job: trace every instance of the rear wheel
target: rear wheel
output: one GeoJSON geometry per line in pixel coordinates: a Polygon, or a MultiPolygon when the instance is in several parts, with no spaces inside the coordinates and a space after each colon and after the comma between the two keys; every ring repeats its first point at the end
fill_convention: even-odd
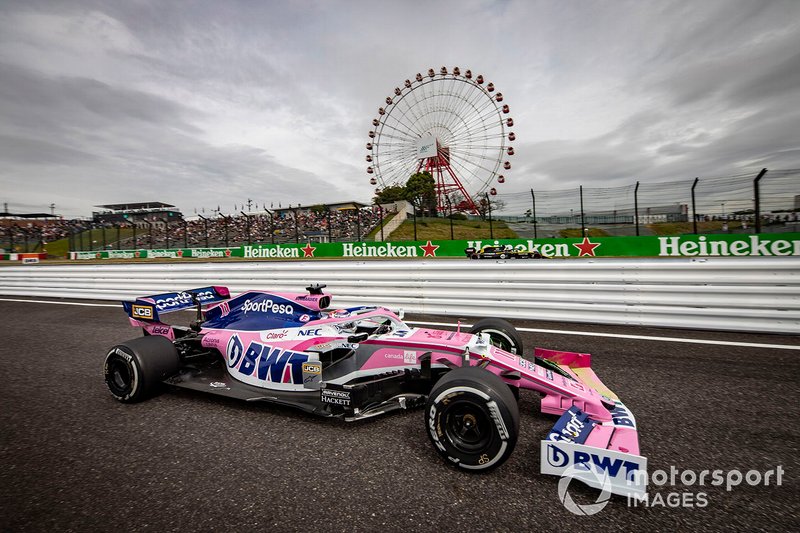
{"type": "Polygon", "coordinates": [[[459,468],[471,471],[488,471],[501,465],[512,453],[517,440],[519,428],[519,414],[517,403],[505,382],[497,376],[486,370],[475,367],[462,367],[450,371],[442,377],[433,389],[426,404],[425,421],[430,439],[440,455],[459,468]]]}
{"type": "Polygon", "coordinates": [[[121,402],[130,403],[141,401],[154,395],[159,390],[162,381],[177,372],[179,365],[179,357],[177,351],[171,341],[161,336],[147,336],[124,342],[111,348],[107,354],[104,365],[104,375],[106,383],[113,397],[121,402]]]}

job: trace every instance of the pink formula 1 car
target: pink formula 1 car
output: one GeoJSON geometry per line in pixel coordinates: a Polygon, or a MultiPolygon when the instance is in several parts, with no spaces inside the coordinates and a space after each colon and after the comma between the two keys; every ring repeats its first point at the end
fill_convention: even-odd
{"type": "Polygon", "coordinates": [[[137,402],[152,395],[165,384],[251,401],[262,401],[291,406],[320,416],[359,420],[394,410],[425,406],[425,428],[437,452],[456,468],[485,472],[502,464],[514,450],[519,428],[518,396],[521,388],[540,393],[542,412],[560,416],[550,434],[542,441],[541,472],[573,477],[599,488],[622,494],[641,493],[646,461],[639,453],[637,430],[632,414],[590,369],[590,355],[536,348],[526,359],[520,337],[512,325],[502,319],[481,319],[467,332],[412,328],[399,315],[383,307],[360,307],[330,310],[331,298],[317,284],[298,294],[249,291],[232,298],[225,287],[212,287],[145,297],[123,304],[132,325],[143,328],[144,336],[111,347],[104,364],[105,380],[113,396],[121,402],[137,402]],[[195,308],[198,318],[187,327],[170,325],[160,320],[166,312],[195,308]]]}

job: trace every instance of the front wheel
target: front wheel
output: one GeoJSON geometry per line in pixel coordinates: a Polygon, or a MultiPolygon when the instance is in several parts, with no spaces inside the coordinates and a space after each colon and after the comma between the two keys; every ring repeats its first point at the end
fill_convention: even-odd
{"type": "Polygon", "coordinates": [[[520,336],[516,329],[512,324],[505,320],[497,318],[487,318],[480,320],[472,326],[469,332],[476,335],[479,333],[484,333],[488,334],[493,345],[509,353],[519,355],[523,355],[523,344],[520,336]]]}
{"type": "Polygon", "coordinates": [[[510,389],[502,379],[488,371],[477,367],[463,367],[452,370],[440,379],[430,394],[425,411],[425,421],[430,439],[440,455],[459,468],[475,472],[488,471],[501,465],[512,453],[517,441],[519,428],[519,413],[517,403],[510,389]]]}
{"type": "Polygon", "coordinates": [[[124,342],[111,348],[107,354],[104,365],[104,373],[105,381],[113,397],[123,403],[134,403],[152,396],[158,391],[162,381],[177,372],[179,365],[179,356],[172,342],[161,336],[147,336],[124,342]]]}

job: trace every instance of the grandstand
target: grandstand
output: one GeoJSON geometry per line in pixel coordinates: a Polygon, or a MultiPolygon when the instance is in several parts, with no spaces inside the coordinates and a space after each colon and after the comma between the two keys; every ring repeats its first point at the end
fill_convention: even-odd
{"type": "Polygon", "coordinates": [[[104,212],[92,212],[92,219],[95,224],[136,224],[140,227],[146,227],[148,222],[152,223],[163,224],[165,220],[170,222],[182,220],[183,214],[173,205],[161,202],[144,202],[142,203],[110,204],[93,206],[104,209],[104,212]]]}

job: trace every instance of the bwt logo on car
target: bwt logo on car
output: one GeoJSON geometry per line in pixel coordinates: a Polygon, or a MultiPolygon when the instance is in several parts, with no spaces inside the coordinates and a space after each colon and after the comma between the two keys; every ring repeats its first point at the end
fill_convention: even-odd
{"type": "Polygon", "coordinates": [[[629,461],[619,458],[612,458],[595,453],[591,453],[575,450],[571,458],[568,452],[561,449],[555,444],[547,444],[547,460],[549,464],[555,468],[563,468],[571,465],[578,469],[589,470],[599,473],[606,472],[611,477],[616,478],[624,467],[626,479],[633,480],[636,472],[639,470],[640,466],[637,462],[629,461]]]}
{"type": "Polygon", "coordinates": [[[229,340],[226,349],[229,368],[238,370],[238,372],[246,376],[256,376],[259,380],[277,383],[288,383],[303,384],[302,364],[307,362],[309,355],[264,345],[254,341],[249,344],[246,350],[238,336],[234,335],[229,340]]]}
{"type": "Polygon", "coordinates": [[[248,299],[244,303],[242,307],[244,314],[246,314],[251,311],[260,312],[269,312],[277,314],[283,314],[290,315],[294,314],[294,309],[292,305],[288,304],[279,304],[274,302],[270,299],[258,302],[254,302],[248,299]]]}
{"type": "Polygon", "coordinates": [[[636,424],[633,416],[622,403],[616,401],[615,406],[611,411],[612,421],[617,426],[625,426],[636,430],[636,424]]]}

